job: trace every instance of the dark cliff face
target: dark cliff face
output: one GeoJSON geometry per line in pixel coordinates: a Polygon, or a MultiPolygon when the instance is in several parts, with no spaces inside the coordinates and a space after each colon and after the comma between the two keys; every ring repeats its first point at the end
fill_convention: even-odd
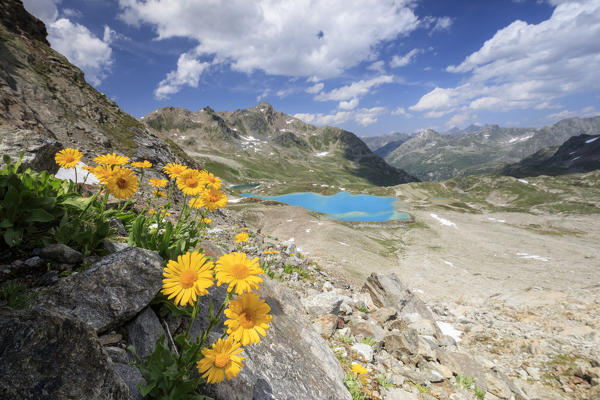
{"type": "Polygon", "coordinates": [[[600,134],[596,135],[581,135],[572,137],[560,146],[549,147],[542,149],[519,162],[505,166],[501,171],[502,174],[520,178],[543,175],[555,176],[573,173],[584,173],[600,169],[600,134]]]}
{"type": "Polygon", "coordinates": [[[11,32],[37,40],[49,46],[47,39],[47,32],[44,23],[30,14],[26,11],[21,0],[3,0],[0,3],[0,23],[6,27],[11,32]]]}
{"type": "Polygon", "coordinates": [[[46,40],[46,29],[43,23],[29,14],[19,0],[1,0],[0,5],[0,128],[0,151],[14,157],[24,150],[26,165],[39,169],[52,169],[56,167],[53,162],[53,153],[62,147],[73,147],[80,149],[84,155],[83,161],[87,163],[98,153],[116,151],[135,158],[145,158],[156,164],[180,160],[181,150],[174,144],[168,145],[141,123],[123,111],[112,101],[89,85],[80,69],[69,63],[65,57],[51,48],[46,40]]]}

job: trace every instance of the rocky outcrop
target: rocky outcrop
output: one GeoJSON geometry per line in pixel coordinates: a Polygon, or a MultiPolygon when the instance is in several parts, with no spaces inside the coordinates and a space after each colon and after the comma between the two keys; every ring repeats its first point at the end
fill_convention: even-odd
{"type": "Polygon", "coordinates": [[[51,288],[40,290],[38,308],[50,310],[81,321],[87,324],[100,333],[116,327],[122,324],[133,317],[150,303],[160,289],[162,281],[162,259],[156,252],[130,247],[105,257],[84,271],[67,277],[51,288]]]}
{"type": "Polygon", "coordinates": [[[15,400],[61,400],[66,399],[115,400],[129,400],[128,388],[114,371],[112,362],[98,341],[93,330],[84,323],[46,311],[33,311],[28,313],[16,311],[0,310],[0,375],[0,398],[15,400]]]}
{"type": "MultiPolygon", "coordinates": [[[[267,336],[258,343],[245,348],[245,366],[236,379],[206,387],[207,393],[219,400],[237,400],[314,399],[345,400],[351,398],[343,383],[344,374],[327,343],[312,327],[296,294],[278,282],[265,277],[258,294],[270,305],[273,318],[267,336]]],[[[222,301],[223,291],[212,291],[221,295],[214,302],[222,301]]]]}
{"type": "Polygon", "coordinates": [[[0,152],[16,158],[21,151],[25,152],[25,165],[37,169],[57,170],[53,163],[53,155],[58,148],[75,147],[82,151],[84,162],[88,164],[96,154],[115,151],[137,159],[149,159],[157,168],[168,162],[185,160],[188,164],[194,164],[176,144],[164,142],[145,126],[123,111],[112,101],[86,83],[83,72],[69,63],[67,59],[51,48],[46,40],[46,31],[43,23],[28,13],[20,0],[5,0],[0,3],[0,152]]]}

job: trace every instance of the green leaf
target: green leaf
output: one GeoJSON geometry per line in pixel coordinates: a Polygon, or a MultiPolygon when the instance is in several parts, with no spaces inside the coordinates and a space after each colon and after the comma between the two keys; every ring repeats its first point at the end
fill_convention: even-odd
{"type": "Polygon", "coordinates": [[[78,209],[79,210],[84,210],[90,203],[92,199],[92,197],[85,198],[81,197],[71,197],[64,200],[59,203],[61,205],[66,205],[74,207],[78,209]]]}
{"type": "Polygon", "coordinates": [[[34,209],[30,211],[28,216],[23,220],[26,222],[49,222],[54,220],[55,216],[42,209],[34,209]]]}
{"type": "Polygon", "coordinates": [[[157,382],[154,382],[147,385],[138,385],[138,387],[143,397],[147,396],[155,387],[157,382]]]}
{"type": "Polygon", "coordinates": [[[3,235],[3,237],[5,241],[8,246],[13,247],[18,245],[21,243],[23,236],[23,232],[22,230],[18,230],[8,229],[3,235]]]}

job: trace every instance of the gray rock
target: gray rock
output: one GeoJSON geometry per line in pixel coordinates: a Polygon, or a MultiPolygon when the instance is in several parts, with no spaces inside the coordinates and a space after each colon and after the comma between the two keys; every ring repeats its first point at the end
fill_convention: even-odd
{"type": "MultiPolygon", "coordinates": [[[[344,374],[336,358],[324,339],[313,329],[296,294],[278,282],[264,276],[265,282],[260,286],[259,295],[270,305],[273,320],[265,338],[260,343],[245,347],[245,366],[235,379],[212,385],[206,387],[207,394],[218,400],[239,400],[309,399],[350,400],[351,396],[343,384],[344,374]]],[[[214,300],[215,304],[220,304],[222,297],[214,300]]],[[[211,294],[224,292],[213,290],[211,294]]],[[[203,296],[203,303],[209,296],[203,296]]]]}
{"type": "Polygon", "coordinates": [[[485,375],[487,390],[490,393],[501,399],[506,400],[511,398],[512,393],[509,384],[495,375],[487,373],[485,375]]]}
{"type": "Polygon", "coordinates": [[[75,264],[80,263],[83,259],[82,254],[66,245],[61,243],[55,243],[47,246],[39,250],[39,256],[44,259],[62,263],[75,264]]]}
{"type": "Polygon", "coordinates": [[[152,354],[156,342],[165,332],[157,316],[150,307],[146,307],[143,311],[138,314],[135,319],[127,324],[126,327],[129,345],[135,346],[137,355],[142,359],[152,354]]]}
{"type": "Polygon", "coordinates": [[[313,326],[320,335],[325,338],[330,338],[334,334],[337,327],[338,321],[338,316],[331,314],[329,314],[318,318],[313,322],[313,326]]]}
{"type": "Polygon", "coordinates": [[[56,284],[59,280],[58,271],[52,270],[46,273],[39,278],[37,282],[37,286],[51,286],[56,284]]]}
{"type": "Polygon", "coordinates": [[[419,400],[417,393],[408,392],[400,388],[390,388],[382,391],[382,395],[384,400],[419,400]]]}
{"type": "Polygon", "coordinates": [[[397,314],[397,310],[395,308],[387,307],[383,307],[379,308],[374,312],[370,314],[371,318],[372,318],[376,321],[381,324],[383,324],[396,318],[397,314]]]}
{"type": "Polygon", "coordinates": [[[355,336],[364,338],[369,337],[375,339],[376,342],[383,342],[385,335],[385,331],[373,320],[369,319],[365,321],[354,322],[350,328],[353,335],[355,336]]]}
{"type": "Polygon", "coordinates": [[[418,354],[419,346],[419,337],[415,330],[409,329],[402,331],[397,331],[385,337],[384,343],[384,347],[386,351],[398,359],[402,360],[402,358],[408,355],[413,356],[418,354]]]}
{"type": "Polygon", "coordinates": [[[103,248],[107,250],[110,253],[115,253],[119,251],[123,250],[129,247],[127,243],[117,242],[105,239],[104,239],[101,244],[103,248]]]}
{"type": "MultiPolygon", "coordinates": [[[[410,291],[400,280],[395,274],[389,274],[371,273],[362,289],[363,292],[369,293],[374,304],[378,307],[388,307],[395,308],[399,313],[403,314],[418,313],[422,319],[435,321],[433,314],[424,302],[410,291]]],[[[441,336],[442,334],[436,324],[434,324],[436,329],[436,336],[441,336]]]]}
{"type": "Polygon", "coordinates": [[[24,153],[22,164],[24,168],[30,168],[37,171],[47,170],[51,172],[57,172],[58,166],[54,160],[54,154],[63,147],[49,131],[44,134],[36,131],[25,129],[3,129],[0,139],[0,154],[6,154],[10,156],[13,161],[18,160],[20,153],[24,153]]]}
{"type": "Polygon", "coordinates": [[[113,363],[97,341],[94,331],[84,324],[47,311],[39,312],[34,310],[28,313],[4,310],[0,310],[0,373],[2,377],[0,381],[0,398],[13,400],[26,399],[37,400],[42,399],[55,400],[70,399],[125,400],[129,399],[128,390],[125,384],[113,370],[113,363]]]}
{"type": "Polygon", "coordinates": [[[438,354],[438,358],[440,363],[450,368],[454,374],[467,376],[475,379],[477,386],[486,391],[487,387],[485,373],[483,366],[476,361],[470,356],[468,354],[456,352],[440,352],[438,354]]]}
{"type": "Polygon", "coordinates": [[[316,316],[328,314],[332,314],[336,315],[339,313],[340,307],[343,301],[352,301],[349,297],[338,294],[334,290],[329,292],[324,292],[314,295],[302,298],[302,303],[309,314],[316,316]]]}
{"type": "Polygon", "coordinates": [[[120,236],[128,236],[128,233],[122,221],[118,218],[112,218],[110,221],[110,227],[115,230],[116,233],[120,236]]]}
{"type": "Polygon", "coordinates": [[[56,285],[50,288],[40,290],[37,307],[57,312],[72,318],[78,319],[88,324],[100,333],[117,327],[131,318],[149,304],[161,287],[162,283],[162,258],[155,252],[134,247],[129,248],[105,257],[82,272],[63,279],[56,285]]]}
{"type": "Polygon", "coordinates": [[[365,344],[361,343],[357,343],[352,346],[351,349],[357,353],[359,357],[360,358],[364,361],[370,362],[373,360],[374,352],[372,346],[365,344]]]}
{"type": "Polygon", "coordinates": [[[127,386],[130,394],[129,398],[135,400],[142,400],[144,399],[137,385],[145,385],[146,382],[141,373],[137,367],[129,364],[115,363],[114,365],[114,369],[117,374],[127,386]]]}
{"type": "Polygon", "coordinates": [[[42,258],[38,256],[35,256],[25,260],[24,264],[28,267],[31,268],[39,268],[44,266],[45,262],[42,258]]]}

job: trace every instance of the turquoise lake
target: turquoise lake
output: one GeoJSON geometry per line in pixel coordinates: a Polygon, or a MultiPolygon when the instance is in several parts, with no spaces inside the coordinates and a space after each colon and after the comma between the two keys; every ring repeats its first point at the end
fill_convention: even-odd
{"type": "Polygon", "coordinates": [[[341,192],[334,195],[328,196],[310,192],[305,192],[301,193],[293,193],[276,196],[260,196],[253,194],[245,193],[240,196],[245,197],[258,197],[263,199],[272,200],[295,206],[300,206],[309,210],[325,214],[330,217],[335,219],[349,221],[378,221],[401,220],[410,220],[411,216],[407,213],[395,211],[393,203],[398,200],[392,197],[381,197],[361,194],[359,195],[353,195],[345,192],[341,192]]]}

